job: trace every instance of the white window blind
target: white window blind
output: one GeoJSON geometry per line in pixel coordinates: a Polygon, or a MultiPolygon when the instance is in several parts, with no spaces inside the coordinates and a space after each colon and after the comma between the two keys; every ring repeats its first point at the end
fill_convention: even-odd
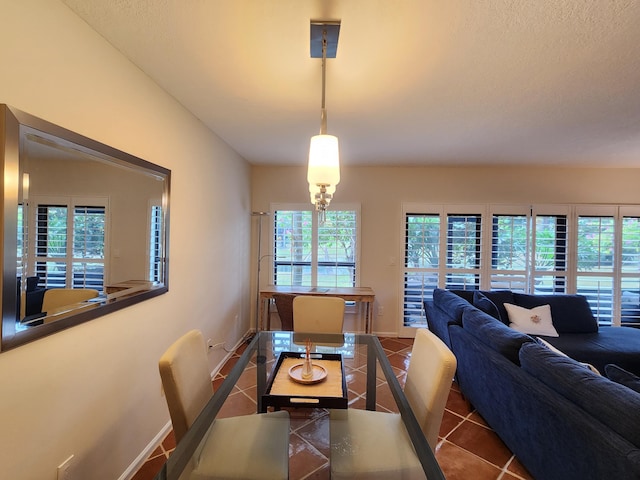
{"type": "Polygon", "coordinates": [[[426,319],[423,306],[423,301],[432,297],[433,290],[438,287],[455,289],[478,288],[480,277],[482,237],[481,223],[482,215],[475,213],[459,213],[467,209],[459,206],[448,209],[442,206],[419,206],[405,205],[404,210],[404,269],[403,276],[404,288],[402,320],[405,327],[426,327],[426,319]]]}
{"type": "Polygon", "coordinates": [[[453,289],[471,289],[478,288],[480,279],[481,257],[481,222],[482,216],[478,214],[447,214],[446,249],[446,287],[453,289]]]}
{"type": "Polygon", "coordinates": [[[640,215],[636,216],[622,216],[622,223],[620,296],[621,322],[624,325],[640,325],[640,215]]]}
{"type": "Polygon", "coordinates": [[[586,296],[595,315],[601,324],[611,324],[613,319],[615,232],[615,217],[611,215],[595,215],[579,214],[577,218],[577,260],[576,293],[586,296]]]}
{"type": "Polygon", "coordinates": [[[423,326],[426,322],[423,310],[423,299],[430,296],[434,289],[438,287],[440,271],[440,242],[441,220],[440,215],[436,214],[406,213],[405,215],[404,300],[403,322],[405,326],[423,326]]]}
{"type": "Polygon", "coordinates": [[[482,205],[461,207],[411,204],[403,206],[404,224],[404,266],[403,277],[404,299],[402,310],[404,326],[423,326],[424,320],[423,301],[431,299],[434,288],[463,289],[508,289],[536,294],[558,294],[577,293],[586,297],[600,325],[640,325],[640,206],[555,205],[509,206],[482,205]]]}
{"type": "Polygon", "coordinates": [[[529,266],[529,216],[525,214],[493,214],[492,219],[491,258],[491,289],[508,289],[516,291],[526,291],[528,279],[527,271],[529,266]]]}

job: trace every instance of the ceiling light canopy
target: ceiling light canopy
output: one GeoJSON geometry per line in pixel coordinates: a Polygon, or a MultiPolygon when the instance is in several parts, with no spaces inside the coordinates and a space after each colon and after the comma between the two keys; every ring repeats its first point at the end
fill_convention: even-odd
{"type": "Polygon", "coordinates": [[[311,203],[314,204],[319,214],[320,221],[324,222],[326,209],[329,205],[336,187],[340,180],[339,152],[338,137],[327,134],[327,117],[325,103],[326,65],[326,58],[336,58],[340,22],[315,22],[311,21],[311,37],[310,50],[312,58],[322,58],[322,85],[321,108],[321,125],[319,135],[311,137],[307,178],[309,185],[311,203]]]}

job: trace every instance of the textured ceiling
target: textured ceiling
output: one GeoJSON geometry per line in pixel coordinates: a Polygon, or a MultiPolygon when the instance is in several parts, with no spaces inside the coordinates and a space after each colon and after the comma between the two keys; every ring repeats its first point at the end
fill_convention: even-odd
{"type": "Polygon", "coordinates": [[[342,20],[337,57],[327,61],[327,87],[328,133],[339,136],[342,161],[345,165],[434,165],[515,164],[603,166],[640,166],[640,0],[118,0],[63,0],[68,6],[252,164],[303,165],[307,161],[309,139],[320,127],[321,60],[309,58],[309,20],[342,20]]]}

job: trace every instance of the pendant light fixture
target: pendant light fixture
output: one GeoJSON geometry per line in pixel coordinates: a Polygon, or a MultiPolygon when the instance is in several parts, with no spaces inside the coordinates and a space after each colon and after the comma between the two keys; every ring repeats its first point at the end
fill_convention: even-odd
{"type": "Polygon", "coordinates": [[[309,185],[310,199],[318,212],[320,222],[324,223],[326,210],[330,203],[340,178],[338,137],[327,134],[327,117],[325,103],[326,65],[326,58],[336,58],[340,22],[315,22],[311,21],[311,58],[322,58],[322,84],[321,107],[321,119],[320,134],[311,137],[307,178],[309,185]]]}

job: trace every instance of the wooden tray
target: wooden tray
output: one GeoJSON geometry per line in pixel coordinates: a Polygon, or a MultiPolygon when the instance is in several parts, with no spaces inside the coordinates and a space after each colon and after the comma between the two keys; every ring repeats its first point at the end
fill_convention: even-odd
{"type": "Polygon", "coordinates": [[[315,374],[312,382],[307,383],[299,382],[288,374],[293,369],[295,374],[295,367],[300,366],[300,371],[305,354],[301,352],[281,352],[275,366],[268,380],[265,392],[262,396],[263,409],[271,405],[277,409],[284,407],[339,408],[346,409],[348,405],[348,399],[344,366],[341,354],[329,353],[312,353],[312,361],[315,367],[322,367],[326,372],[326,377],[316,380],[315,374]]]}

